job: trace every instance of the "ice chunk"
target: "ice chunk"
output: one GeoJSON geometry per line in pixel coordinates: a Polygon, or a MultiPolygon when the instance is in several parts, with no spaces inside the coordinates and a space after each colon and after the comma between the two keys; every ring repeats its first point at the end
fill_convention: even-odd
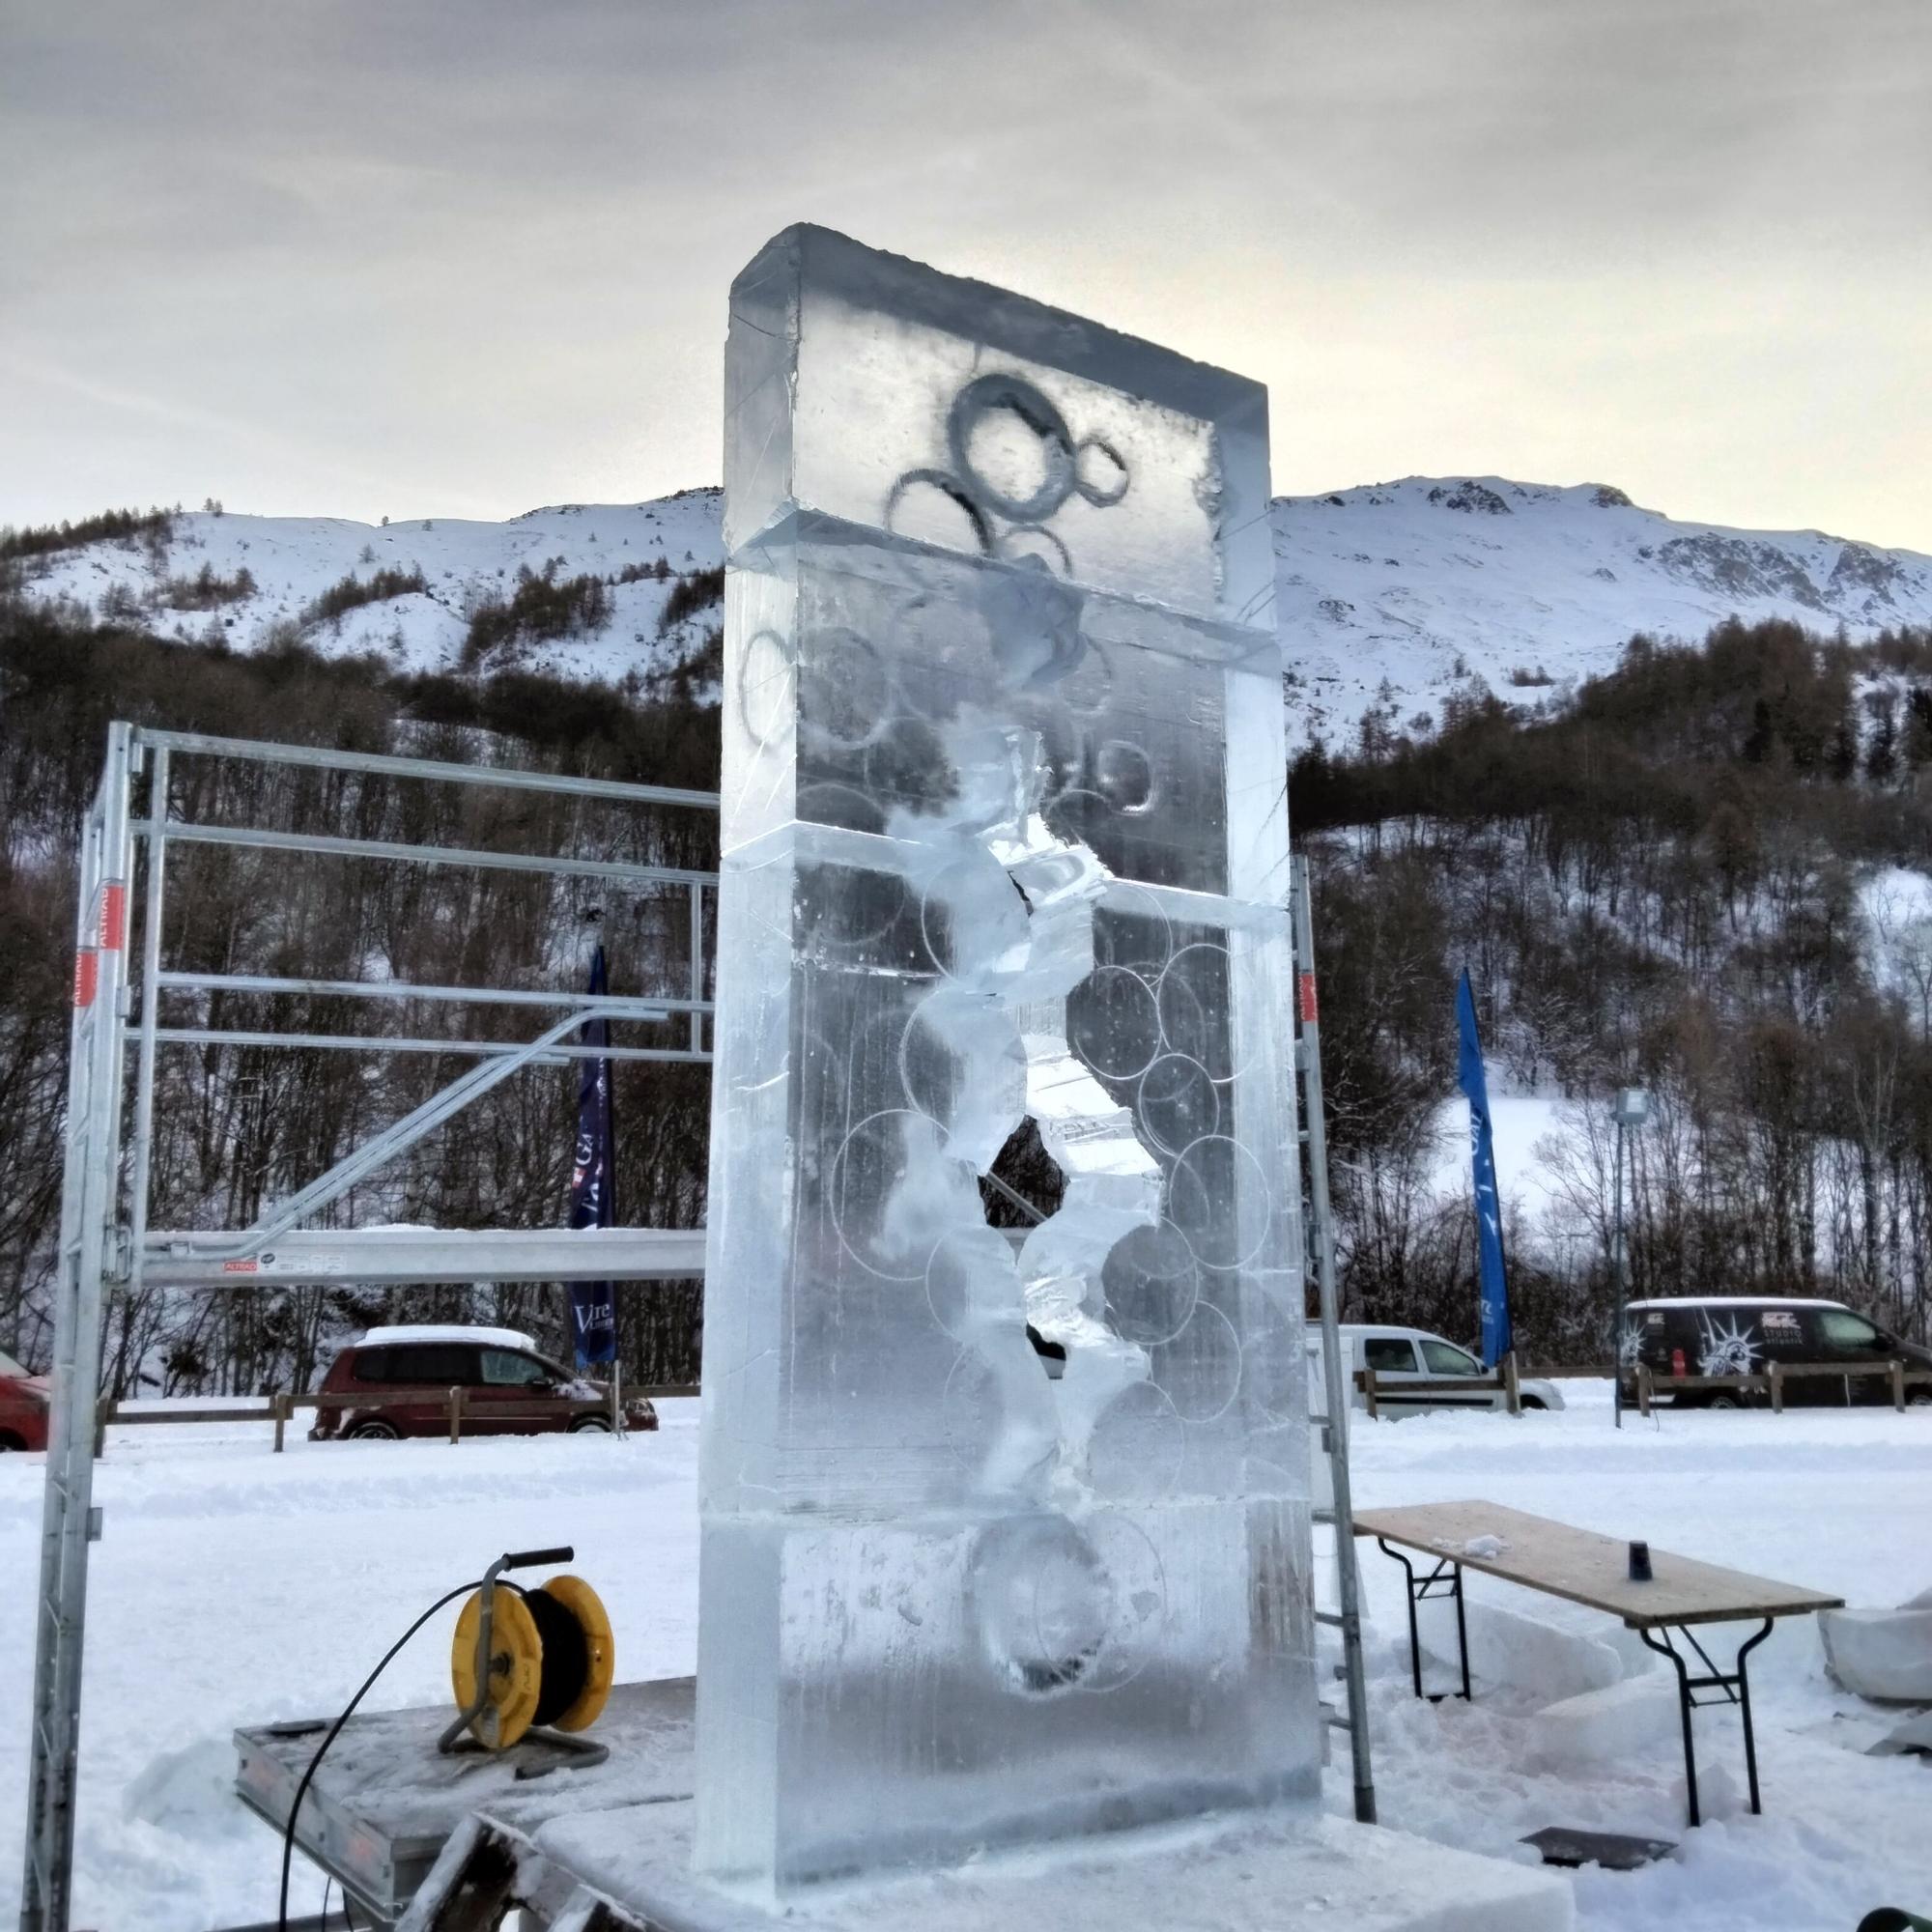
{"type": "Polygon", "coordinates": [[[808,228],[771,242],[735,285],[727,365],[725,749],[705,1344],[696,1862],[705,1875],[769,1889],[839,1871],[949,1861],[985,1844],[1316,1795],[1321,1752],[1308,1595],[1308,1499],[1286,893],[1285,756],[1267,549],[1265,400],[1258,386],[1080,321],[808,228]],[[1018,1247],[987,1223],[980,1181],[1029,1122],[1041,1216],[1018,1247]],[[1065,1362],[1049,1381],[1029,1331],[1065,1362]]]}
{"type": "Polygon", "coordinates": [[[1829,1675],[1843,1689],[1879,1701],[1932,1702],[1932,1592],[1898,1609],[1844,1609],[1820,1611],[1817,1622],[1829,1675]]]}
{"type": "MultiPolygon", "coordinates": [[[[1466,1602],[1464,1618],[1471,1671],[1483,1683],[1505,1686],[1541,1699],[1564,1699],[1610,1686],[1640,1671],[1631,1671],[1610,1641],[1602,1618],[1593,1619],[1595,1629],[1570,1628],[1544,1616],[1473,1598],[1466,1602]]],[[[1444,1617],[1424,1623],[1424,1650],[1453,1667],[1459,1660],[1453,1620],[1444,1617]]]]}
{"type": "Polygon", "coordinates": [[[1679,1719],[1676,1687],[1662,1671],[1615,1682],[1552,1703],[1536,1713],[1530,1720],[1530,1757],[1538,1768],[1572,1773],[1605,1765],[1651,1762],[1674,1739],[1679,1719]]]}

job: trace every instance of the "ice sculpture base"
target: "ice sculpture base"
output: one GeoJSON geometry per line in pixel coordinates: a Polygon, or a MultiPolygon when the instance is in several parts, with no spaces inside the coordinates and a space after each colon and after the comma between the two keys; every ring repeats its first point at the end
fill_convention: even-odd
{"type": "Polygon", "coordinates": [[[962,1868],[789,1890],[778,1909],[717,1889],[691,1876],[692,1804],[675,1802],[555,1818],[537,1834],[540,1853],[663,1932],[992,1932],[1043,1922],[1061,1932],[1114,1932],[1130,1923],[1165,1932],[1571,1932],[1575,1912],[1569,1881],[1544,1870],[1448,1848],[1396,1831],[1298,1811],[1222,1814],[1169,1826],[985,1857],[962,1868]]]}

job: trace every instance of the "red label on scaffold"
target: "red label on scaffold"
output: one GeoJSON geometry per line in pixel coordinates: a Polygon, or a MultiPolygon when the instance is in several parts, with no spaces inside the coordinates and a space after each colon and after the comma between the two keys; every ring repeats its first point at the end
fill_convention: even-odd
{"type": "Polygon", "coordinates": [[[110,951],[121,950],[125,941],[126,927],[127,887],[122,881],[106,881],[102,886],[99,920],[99,942],[100,948],[110,951]]]}
{"type": "Polygon", "coordinates": [[[254,1259],[225,1261],[222,1264],[222,1272],[227,1273],[256,1273],[259,1269],[259,1263],[254,1259]]]}
{"type": "Polygon", "coordinates": [[[82,948],[77,951],[75,961],[73,1002],[75,1009],[85,1009],[93,1005],[98,989],[98,955],[94,948],[82,948]]]}
{"type": "Polygon", "coordinates": [[[1319,1017],[1316,976],[1312,973],[1304,973],[1298,976],[1299,1018],[1303,1025],[1317,1023],[1319,1017]]]}

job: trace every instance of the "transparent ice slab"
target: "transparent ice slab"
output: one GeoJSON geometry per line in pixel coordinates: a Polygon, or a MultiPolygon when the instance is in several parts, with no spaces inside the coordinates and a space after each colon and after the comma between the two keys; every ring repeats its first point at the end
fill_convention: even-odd
{"type": "Polygon", "coordinates": [[[728,373],[724,834],[705,1345],[696,1863],[710,1877],[767,1889],[884,1864],[946,1862],[981,1845],[1314,1794],[1321,1752],[1314,1682],[1286,882],[1285,752],[1265,528],[1266,409],[1259,387],[1062,314],[803,228],[765,248],[734,286],[728,373]],[[1063,1179],[1055,1209],[1018,1241],[987,1225],[979,1179],[1017,1132],[1035,1133],[1063,1179]],[[1065,1358],[1052,1380],[1028,1330],[1065,1358]]]}

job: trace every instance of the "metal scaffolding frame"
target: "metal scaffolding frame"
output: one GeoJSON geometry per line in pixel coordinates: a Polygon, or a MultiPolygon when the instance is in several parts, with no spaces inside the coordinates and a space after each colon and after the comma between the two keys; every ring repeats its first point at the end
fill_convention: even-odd
{"type": "Polygon", "coordinates": [[[453,1280],[592,1280],[701,1275],[703,1234],[651,1229],[468,1231],[316,1229],[298,1226],[518,1070],[584,1059],[707,1062],[703,894],[716,888],[715,872],[573,856],[423,844],[177,819],[169,813],[171,761],[187,756],[716,811],[715,793],[141,728],[117,721],[81,837],[73,1012],[32,1716],[21,1932],[70,1932],[89,1543],[101,1534],[92,1485],[103,1316],[109,1293],[125,1286],[213,1290],[345,1280],[392,1286],[453,1280]],[[161,957],[168,847],[206,844],[457,868],[483,868],[686,888],[691,904],[683,994],[650,999],[513,988],[164,971],[161,957]],[[160,1049],[187,1043],[366,1054],[445,1053],[476,1064],[242,1230],[154,1232],[149,1227],[156,1062],[160,1049]],[[197,991],[515,1007],[559,1014],[526,1041],[160,1025],[162,997],[197,991]],[[589,1019],[659,1022],[686,1019],[680,1044],[584,1048],[571,1037],[589,1019]],[[128,1041],[135,1045],[131,1129],[127,1124],[128,1041]],[[142,936],[138,976],[129,965],[129,935],[142,936]],[[146,817],[134,815],[135,793],[145,777],[146,817]]]}
{"type": "MultiPolygon", "coordinates": [[[[194,1291],[347,1281],[387,1287],[462,1280],[557,1281],[702,1276],[703,1232],[655,1229],[472,1231],[304,1228],[298,1225],[518,1069],[584,1059],[707,1062],[703,895],[718,883],[714,872],[556,855],[418,844],[178,820],[168,812],[171,760],[201,756],[716,811],[715,793],[144,729],[116,722],[81,838],[73,1015],[34,1690],[21,1932],[70,1932],[88,1546],[101,1531],[92,1482],[103,1313],[110,1290],[146,1285],[194,1291]],[[164,970],[161,948],[168,846],[176,841],[685,887],[690,896],[688,980],[681,996],[646,999],[515,988],[164,970]],[[183,1043],[376,1054],[445,1053],[476,1064],[243,1229],[152,1232],[148,1225],[156,1061],[161,1048],[183,1043]],[[161,998],[195,991],[451,1003],[560,1014],[528,1040],[427,1037],[160,1025],[161,998]],[[688,1024],[681,1045],[584,1048],[570,1036],[591,1017],[688,1024]],[[126,1124],[128,1041],[135,1045],[131,1131],[126,1124]],[[146,817],[133,813],[135,787],[145,778],[146,817]],[[129,964],[129,938],[142,939],[138,973],[129,964]]],[[[1302,1111],[1298,1151],[1316,1269],[1325,1412],[1319,1416],[1334,1502],[1317,1514],[1336,1533],[1340,1608],[1316,1614],[1342,1634],[1346,1708],[1326,1719],[1350,1735],[1356,1817],[1375,1818],[1348,1469],[1349,1385],[1341,1356],[1323,1117],[1312,922],[1305,862],[1296,861],[1290,898],[1298,985],[1293,1042],[1302,1111]]]]}

